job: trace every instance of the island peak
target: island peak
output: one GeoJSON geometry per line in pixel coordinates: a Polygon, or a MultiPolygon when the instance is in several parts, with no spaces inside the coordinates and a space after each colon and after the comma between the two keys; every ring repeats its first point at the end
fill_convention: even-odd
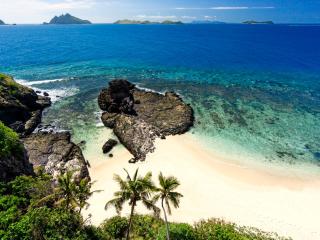
{"type": "Polygon", "coordinates": [[[56,16],[49,21],[51,22],[47,23],[46,22],[43,24],[91,24],[91,22],[87,20],[83,20],[79,18],[75,17],[68,13],[57,16],[56,16]]]}
{"type": "Polygon", "coordinates": [[[272,21],[261,21],[250,20],[242,22],[244,24],[274,24],[274,22],[272,21]]]}

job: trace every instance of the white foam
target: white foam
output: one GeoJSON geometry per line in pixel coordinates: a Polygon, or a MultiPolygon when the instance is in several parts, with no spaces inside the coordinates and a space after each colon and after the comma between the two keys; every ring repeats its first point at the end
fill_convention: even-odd
{"type": "Polygon", "coordinates": [[[34,91],[35,91],[47,92],[48,93],[50,98],[51,98],[52,103],[57,102],[59,99],[67,97],[74,95],[79,91],[78,88],[73,87],[71,88],[67,88],[63,87],[54,89],[46,89],[33,86],[35,85],[39,85],[39,84],[56,82],[66,80],[64,79],[59,79],[45,80],[33,81],[29,81],[22,79],[15,79],[15,81],[23,85],[31,87],[34,91]]]}
{"type": "Polygon", "coordinates": [[[19,83],[27,86],[31,86],[35,85],[48,83],[55,82],[59,82],[64,80],[66,79],[53,79],[47,80],[31,81],[27,81],[23,79],[14,79],[19,83]]]}

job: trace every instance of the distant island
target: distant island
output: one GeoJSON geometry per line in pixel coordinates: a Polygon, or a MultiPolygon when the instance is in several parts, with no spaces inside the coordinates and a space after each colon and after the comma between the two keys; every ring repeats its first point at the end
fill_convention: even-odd
{"type": "Polygon", "coordinates": [[[274,22],[272,21],[258,21],[250,20],[248,21],[244,21],[243,24],[274,24],[274,22]]]}
{"type": "Polygon", "coordinates": [[[43,24],[91,24],[91,22],[87,20],[83,20],[79,18],[73,16],[68,13],[67,14],[59,16],[60,17],[56,16],[48,23],[44,22],[43,24]]]}
{"type": "Polygon", "coordinates": [[[5,24],[0,18],[0,25],[5,25],[5,24]]]}
{"type": "Polygon", "coordinates": [[[131,20],[126,19],[122,20],[119,20],[113,23],[116,24],[182,24],[184,23],[180,21],[176,21],[166,20],[162,22],[154,22],[146,20],[142,21],[138,20],[131,20]]]}
{"type": "Polygon", "coordinates": [[[191,24],[227,24],[224,22],[217,21],[207,20],[194,20],[196,21],[192,21],[191,24]]]}

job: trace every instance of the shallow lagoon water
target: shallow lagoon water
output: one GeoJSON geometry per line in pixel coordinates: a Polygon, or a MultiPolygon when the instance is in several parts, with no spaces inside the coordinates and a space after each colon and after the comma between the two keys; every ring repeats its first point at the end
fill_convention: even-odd
{"type": "Polygon", "coordinates": [[[162,92],[169,90],[177,91],[195,110],[196,123],[191,132],[210,148],[219,150],[238,157],[257,159],[267,162],[291,164],[312,163],[316,169],[320,166],[320,76],[320,48],[318,44],[320,37],[320,26],[307,26],[299,27],[282,25],[278,26],[209,25],[161,26],[131,26],[93,25],[91,26],[23,26],[0,28],[0,71],[11,74],[17,79],[22,79],[33,87],[47,91],[58,100],[45,113],[44,122],[56,124],[60,127],[72,130],[76,142],[92,139],[99,134],[100,114],[96,99],[101,88],[114,78],[125,78],[143,87],[162,92]]]}

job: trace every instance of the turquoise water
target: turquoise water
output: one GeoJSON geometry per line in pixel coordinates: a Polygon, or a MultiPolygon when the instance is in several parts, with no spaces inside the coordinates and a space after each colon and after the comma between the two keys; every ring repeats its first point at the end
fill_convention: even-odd
{"type": "Polygon", "coordinates": [[[55,101],[54,105],[45,112],[44,121],[73,131],[75,141],[93,138],[99,133],[100,115],[96,100],[100,89],[106,85],[109,80],[116,78],[125,78],[143,87],[159,91],[174,90],[181,94],[187,102],[191,104],[195,111],[196,123],[191,133],[205,141],[209,148],[218,149],[243,156],[260,156],[259,160],[292,164],[311,162],[316,167],[320,165],[320,91],[320,27],[279,25],[273,26],[257,26],[237,25],[133,26],[93,25],[91,26],[32,26],[0,27],[0,71],[11,74],[24,83],[49,92],[55,101]]]}

